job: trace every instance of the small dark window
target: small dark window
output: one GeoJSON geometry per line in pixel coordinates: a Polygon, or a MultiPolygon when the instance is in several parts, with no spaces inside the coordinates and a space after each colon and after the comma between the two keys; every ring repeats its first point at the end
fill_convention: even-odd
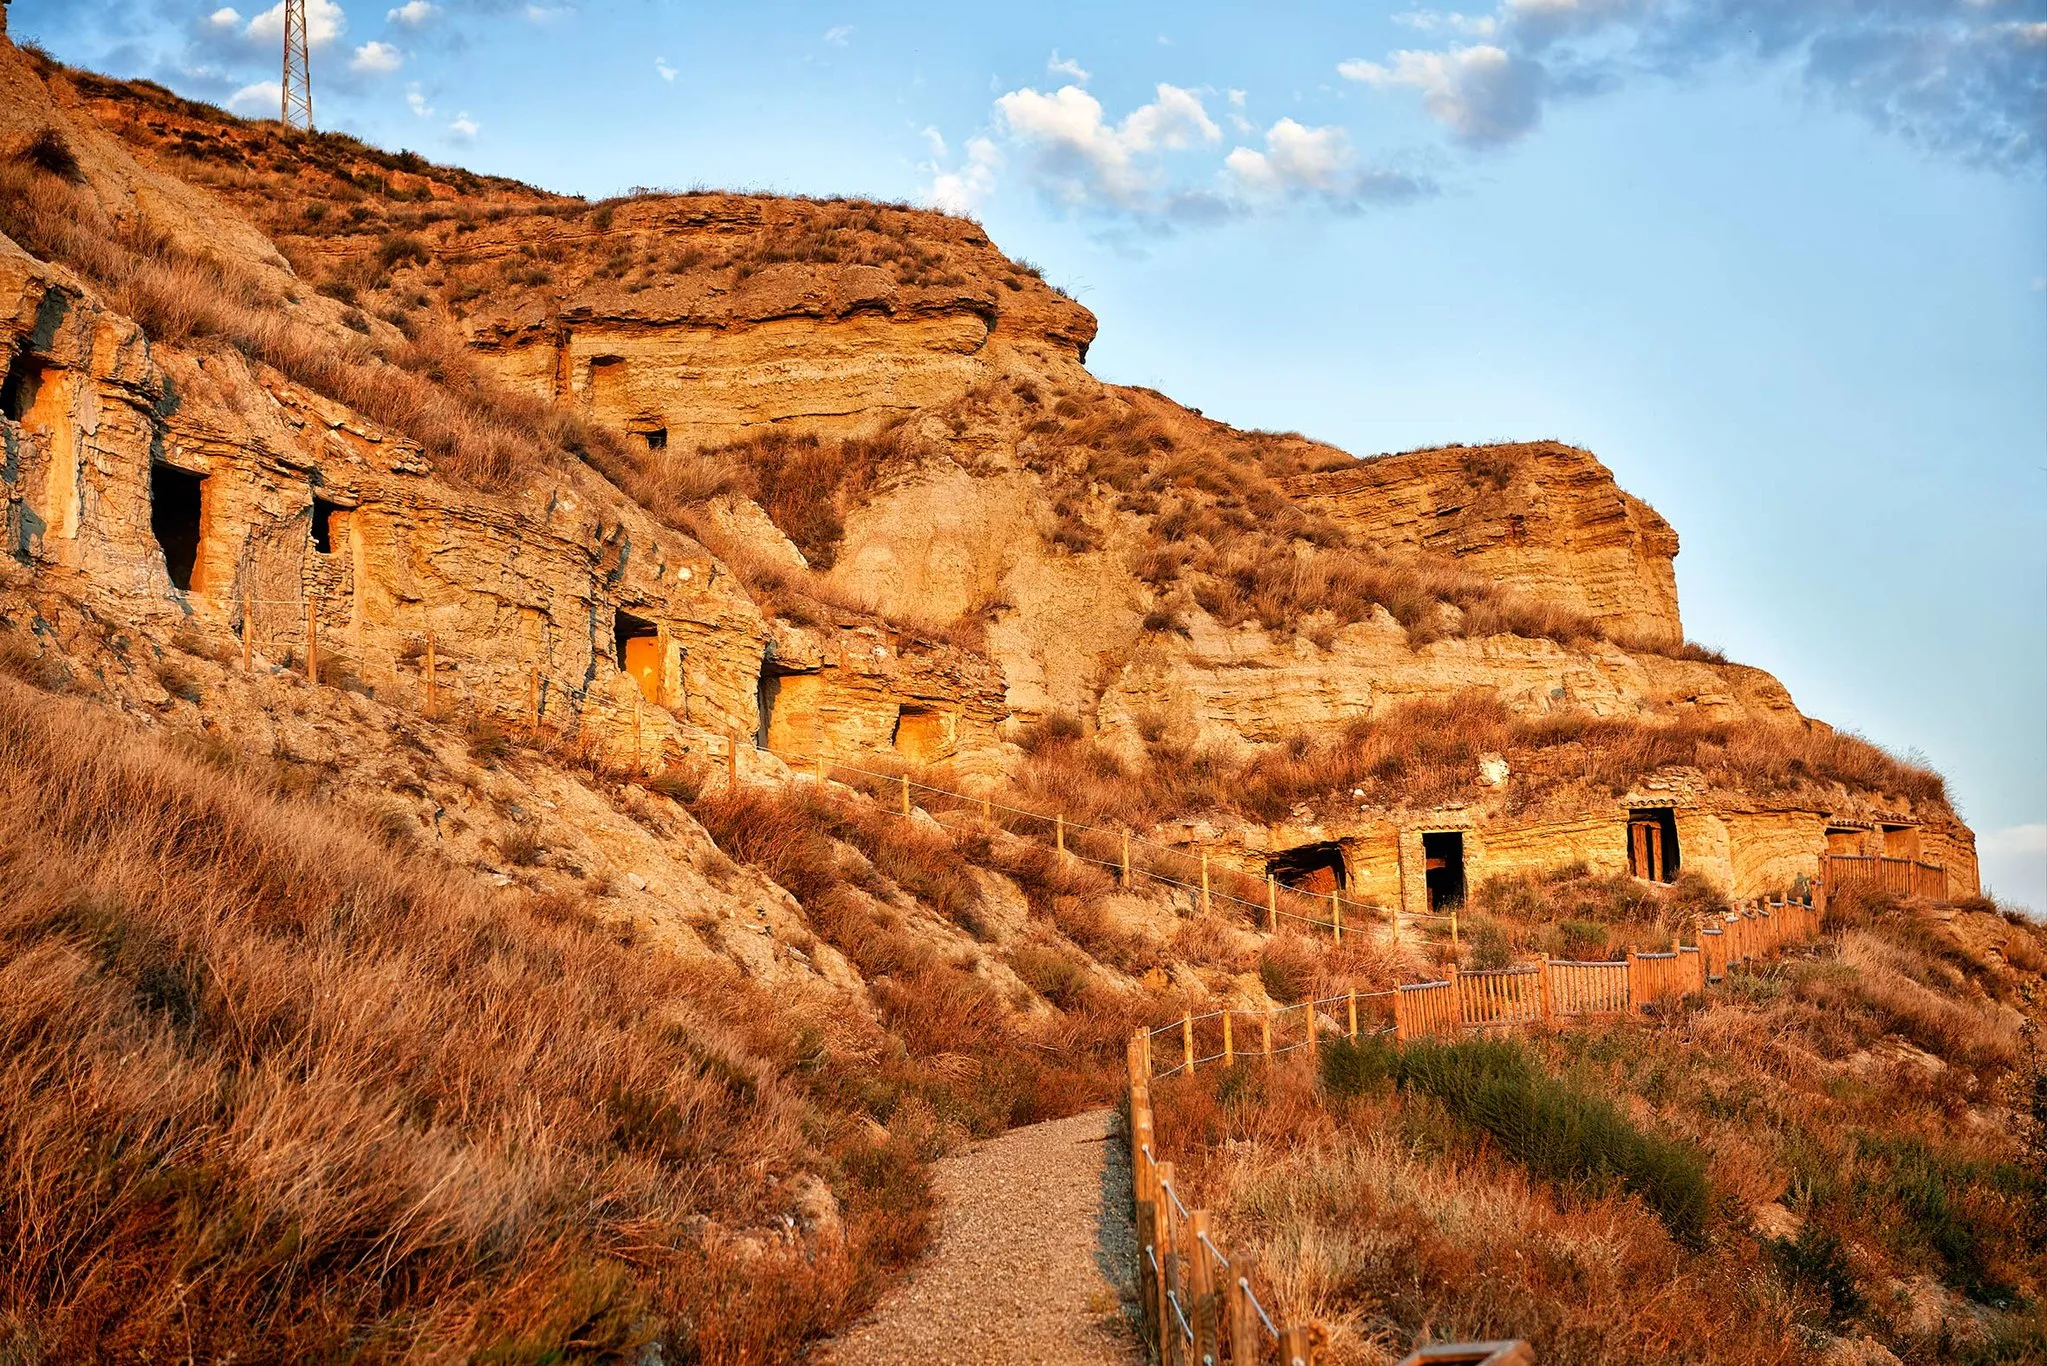
{"type": "Polygon", "coordinates": [[[1680,864],[1679,848],[1674,813],[1670,808],[1637,809],[1630,814],[1628,829],[1630,872],[1635,876],[1655,883],[1671,883],[1676,880],[1680,864]]]}
{"type": "Polygon", "coordinates": [[[312,503],[311,537],[314,550],[319,554],[328,555],[333,553],[333,519],[336,512],[340,510],[336,504],[316,497],[312,503]]]}
{"type": "Polygon", "coordinates": [[[665,427],[645,430],[641,433],[650,452],[664,450],[668,443],[668,433],[665,427]]]}
{"type": "Polygon", "coordinates": [[[204,476],[161,464],[151,467],[151,520],[152,530],[164,554],[167,572],[174,586],[187,592],[191,589],[201,538],[204,476]]]}
{"type": "Polygon", "coordinates": [[[1343,890],[1347,885],[1347,875],[1341,846],[1334,841],[1309,844],[1271,854],[1267,862],[1267,872],[1279,883],[1302,891],[1326,896],[1331,890],[1343,890]]]}
{"type": "Polygon", "coordinates": [[[1435,832],[1423,834],[1423,849],[1429,908],[1432,912],[1446,912],[1459,909],[1464,905],[1466,892],[1463,833],[1459,832],[1435,832]]]}

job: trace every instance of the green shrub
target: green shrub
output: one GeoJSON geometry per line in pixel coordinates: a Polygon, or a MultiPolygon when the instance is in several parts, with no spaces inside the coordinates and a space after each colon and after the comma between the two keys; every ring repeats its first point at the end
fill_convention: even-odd
{"type": "Polygon", "coordinates": [[[1808,1220],[1795,1239],[1772,1238],[1768,1246],[1786,1280],[1794,1286],[1821,1294],[1826,1299],[1829,1322],[1839,1326],[1863,1307],[1845,1245],[1836,1233],[1808,1220]]]}
{"type": "Polygon", "coordinates": [[[1438,1097],[1460,1119],[1488,1132],[1507,1152],[1541,1177],[1617,1183],[1644,1199],[1676,1237],[1695,1246],[1702,1241],[1709,1200],[1703,1157],[1693,1148],[1641,1130],[1610,1101],[1545,1074],[1521,1044],[1512,1040],[1475,1039],[1452,1043],[1416,1042],[1399,1052],[1397,1084],[1438,1097]]]}
{"type": "Polygon", "coordinates": [[[1321,1081],[1326,1091],[1333,1096],[1346,1097],[1361,1095],[1378,1090],[1390,1080],[1398,1063],[1394,1048],[1379,1036],[1367,1035],[1354,1040],[1341,1039],[1327,1044],[1320,1050],[1321,1081]]]}

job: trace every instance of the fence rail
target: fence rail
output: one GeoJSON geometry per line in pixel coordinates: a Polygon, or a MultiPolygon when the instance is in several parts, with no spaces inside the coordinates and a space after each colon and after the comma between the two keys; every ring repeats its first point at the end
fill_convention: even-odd
{"type": "Polygon", "coordinates": [[[1823,875],[1828,884],[1837,887],[1853,883],[1869,883],[1900,896],[1946,899],[1949,890],[1945,866],[1917,860],[1879,856],[1860,856],[1829,853],[1823,856],[1823,875]]]}

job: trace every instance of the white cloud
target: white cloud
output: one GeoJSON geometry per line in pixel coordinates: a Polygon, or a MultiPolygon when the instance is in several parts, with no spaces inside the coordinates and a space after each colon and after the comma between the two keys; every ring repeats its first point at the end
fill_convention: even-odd
{"type": "Polygon", "coordinates": [[[244,86],[233,93],[228,100],[228,107],[235,112],[263,114],[276,117],[281,111],[282,87],[278,81],[265,81],[244,86]]]}
{"type": "MultiPolygon", "coordinates": [[[[319,48],[330,44],[341,36],[346,27],[346,14],[336,0],[308,0],[306,8],[306,28],[309,47],[319,48]]],[[[280,0],[278,4],[251,19],[245,31],[248,39],[281,45],[284,31],[284,3],[280,0]]]]}
{"type": "Polygon", "coordinates": [[[654,62],[654,67],[662,80],[672,83],[678,75],[678,70],[666,62],[665,57],[657,56],[654,62]]]}
{"type": "Polygon", "coordinates": [[[461,141],[471,141],[480,133],[480,125],[471,119],[467,111],[462,111],[448,125],[448,131],[461,141]]]}
{"type": "MultiPolygon", "coordinates": [[[[965,147],[967,159],[960,167],[942,171],[933,166],[934,178],[925,200],[933,207],[946,212],[961,214],[971,213],[994,189],[997,172],[1004,162],[1000,149],[986,136],[969,139],[965,147]]],[[[942,156],[943,141],[934,130],[925,130],[934,138],[942,156]]]]}
{"type": "Polygon", "coordinates": [[[1056,48],[1052,52],[1047,64],[1047,70],[1052,73],[1064,75],[1074,81],[1085,85],[1092,74],[1082,67],[1077,60],[1069,58],[1061,58],[1056,48]]]}
{"type": "Polygon", "coordinates": [[[437,13],[437,7],[428,0],[407,0],[407,3],[387,11],[386,18],[387,22],[415,28],[422,26],[437,13]]]}
{"type": "Polygon", "coordinates": [[[1335,124],[1309,128],[1290,118],[1282,118],[1266,132],[1264,151],[1241,146],[1233,149],[1224,162],[1226,176],[1253,201],[1313,195],[1335,208],[1354,209],[1369,203],[1391,203],[1415,199],[1434,192],[1433,184],[1422,178],[1395,170],[1358,168],[1347,130],[1335,124]]]}
{"type": "Polygon", "coordinates": [[[206,20],[207,25],[216,30],[229,30],[240,24],[241,16],[238,11],[231,7],[222,7],[211,13],[206,20]]]}
{"type": "Polygon", "coordinates": [[[846,46],[855,29],[852,25],[838,25],[827,30],[822,36],[822,41],[828,44],[836,46],[846,46]]]}
{"type": "Polygon", "coordinates": [[[2024,823],[1987,832],[1978,837],[1979,853],[2001,855],[2028,854],[2047,857],[2047,823],[2024,823]]]}
{"type": "Polygon", "coordinates": [[[1492,15],[1472,16],[1461,13],[1426,10],[1419,10],[1394,14],[1393,21],[1397,24],[1427,33],[1446,31],[1472,37],[1491,38],[1499,31],[1499,20],[1492,15]]]}
{"type": "Polygon", "coordinates": [[[934,161],[944,161],[948,156],[948,145],[940,130],[933,126],[928,125],[921,130],[921,134],[930,148],[934,161]]]}
{"type": "Polygon", "coordinates": [[[1408,87],[1420,91],[1425,110],[1462,140],[1475,143],[1502,142],[1526,133],[1540,122],[1545,75],[1541,64],[1515,56],[1497,45],[1479,44],[1439,51],[1401,50],[1392,54],[1388,65],[1355,59],[1338,64],[1341,76],[1377,87],[1408,87]]]}
{"type": "Polygon", "coordinates": [[[1160,82],[1153,101],[1134,110],[1118,124],[1107,123],[1100,102],[1077,86],[1067,85],[1047,95],[1029,87],[1000,96],[994,103],[1001,123],[1013,138],[1034,148],[1039,182],[1065,202],[1076,205],[1099,201],[1125,209],[1140,208],[1162,186],[1162,173],[1151,163],[1156,154],[1219,141],[1222,135],[1195,92],[1160,82]]]}
{"type": "Polygon", "coordinates": [[[537,24],[546,24],[568,16],[572,11],[571,7],[563,5],[552,6],[534,3],[530,3],[525,6],[524,12],[527,19],[537,24]]]}
{"type": "Polygon", "coordinates": [[[1330,190],[1336,188],[1354,162],[1347,130],[1335,124],[1311,129],[1290,118],[1281,118],[1266,133],[1266,150],[1261,152],[1245,147],[1236,148],[1224,159],[1227,170],[1248,189],[1264,193],[1304,190],[1330,190]]]}
{"type": "Polygon", "coordinates": [[[408,85],[405,96],[407,105],[415,115],[423,118],[432,116],[435,111],[428,103],[419,84],[415,82],[408,85]]]}
{"type": "Polygon", "coordinates": [[[358,46],[349,64],[351,70],[366,74],[388,74],[399,69],[404,60],[403,53],[396,47],[380,41],[373,40],[358,46]]]}

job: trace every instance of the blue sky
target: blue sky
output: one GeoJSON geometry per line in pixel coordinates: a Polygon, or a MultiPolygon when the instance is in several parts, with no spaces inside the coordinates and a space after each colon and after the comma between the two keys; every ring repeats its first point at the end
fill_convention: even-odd
{"type": "MultiPolygon", "coordinates": [[[[1298,429],[1361,454],[1451,440],[1556,437],[1590,447],[1680,529],[1679,588],[1689,634],[1781,676],[1805,710],[1945,770],[1999,894],[2047,905],[2047,0],[1498,0],[1458,12],[1400,4],[910,6],[312,0],[317,120],[379,142],[585,195],[692,184],[931,201],[975,213],[1009,253],[1036,261],[1102,319],[1089,367],[1106,380],[1150,385],[1238,425],[1298,429]]],[[[65,59],[274,117],[278,16],[254,2],[14,0],[10,27],[65,59]]]]}

